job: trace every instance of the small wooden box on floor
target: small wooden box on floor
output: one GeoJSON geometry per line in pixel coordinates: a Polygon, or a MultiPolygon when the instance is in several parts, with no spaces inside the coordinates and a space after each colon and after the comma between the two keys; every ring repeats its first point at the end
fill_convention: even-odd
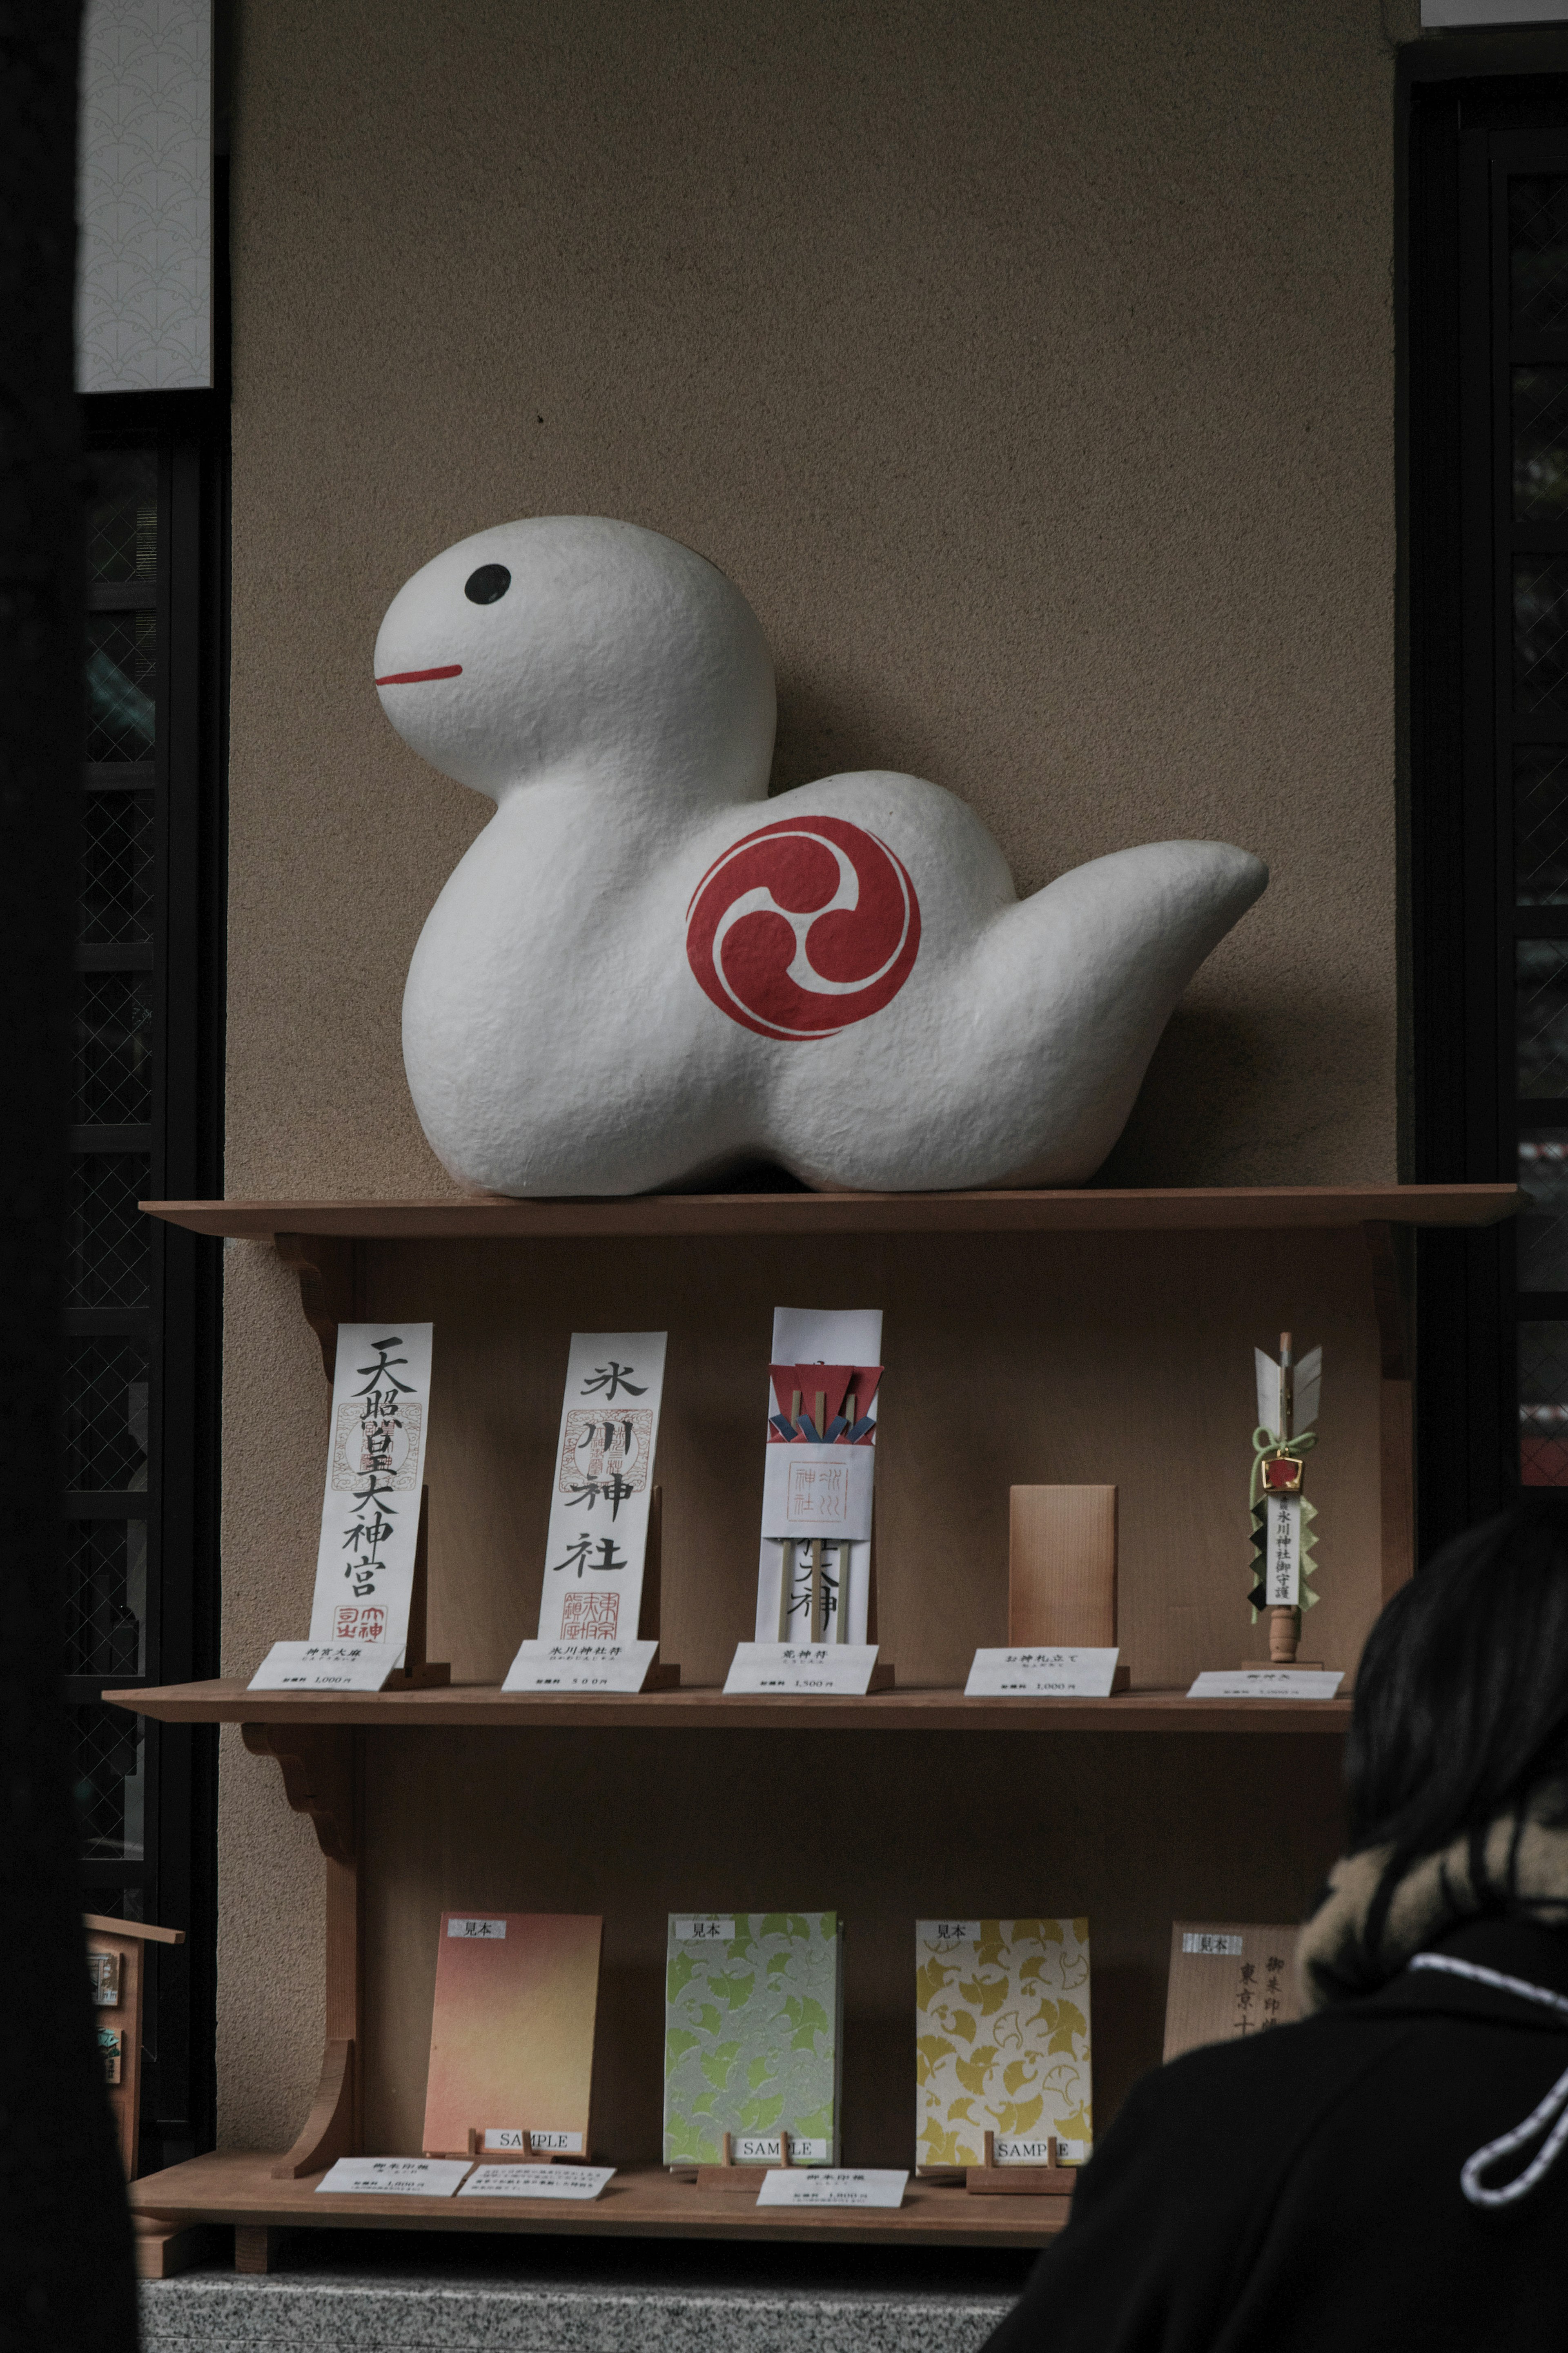
{"type": "MultiPolygon", "coordinates": [[[[1112,1648],[1118,1646],[1117,1541],[1118,1491],[1114,1485],[1051,1485],[1010,1487],[1008,1642],[1022,1648],[1112,1648]]],[[[1129,1670],[1119,1664],[1112,1689],[1128,1689],[1129,1670]]]]}

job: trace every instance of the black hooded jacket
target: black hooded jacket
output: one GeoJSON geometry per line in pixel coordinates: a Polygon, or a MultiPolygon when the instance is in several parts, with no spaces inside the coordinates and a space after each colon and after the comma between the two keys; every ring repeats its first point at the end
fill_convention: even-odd
{"type": "MultiPolygon", "coordinates": [[[[1472,2153],[1523,2122],[1568,2067],[1568,2018],[1519,1997],[1436,1970],[1405,1968],[1376,1992],[1251,2040],[1194,2051],[1139,2082],[1078,2184],[1068,2227],[1042,2257],[1020,2303],[990,2339],[985,2353],[1432,2353],[1449,2347],[1481,2353],[1568,2353],[1568,2145],[1537,2187],[1509,2207],[1478,2210],[1460,2190],[1459,2170],[1472,2153]]],[[[1568,1930],[1495,1918],[1455,1928],[1430,1947],[1568,1997],[1568,1930]]],[[[1546,2134],[1485,2174],[1494,2189],[1525,2168],[1546,2134]]]]}

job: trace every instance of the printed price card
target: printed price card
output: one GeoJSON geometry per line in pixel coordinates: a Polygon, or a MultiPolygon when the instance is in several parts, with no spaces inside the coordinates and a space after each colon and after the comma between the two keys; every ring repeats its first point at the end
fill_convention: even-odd
{"type": "Polygon", "coordinates": [[[338,2194],[402,2194],[437,2197],[452,2197],[469,2170],[469,2160],[457,2159],[346,2158],[337,2161],[317,2186],[319,2191],[338,2194]]]}
{"type": "Polygon", "coordinates": [[[879,1646],[872,1644],[793,1644],[742,1642],[738,1644],[724,1688],[725,1694],[779,1694],[793,1695],[863,1695],[868,1692],[879,1646]]]}
{"type": "Polygon", "coordinates": [[[759,2207],[898,2208],[901,2205],[909,2177],[908,2170],[840,2168],[821,2167],[809,2169],[776,2168],[766,2174],[756,2200],[759,2207]]]}
{"type": "Polygon", "coordinates": [[[1047,1648],[1010,1647],[1003,1649],[983,1648],[976,1650],[964,1693],[969,1696],[1109,1696],[1120,1654],[1117,1648],[1047,1648]]]}
{"type": "Polygon", "coordinates": [[[1186,1695],[1190,1698],[1328,1700],[1334,1697],[1343,1678],[1342,1671],[1260,1669],[1234,1672],[1212,1671],[1198,1674],[1186,1695]]]}
{"type": "Polygon", "coordinates": [[[377,1692],[384,1688],[389,1675],[403,1665],[404,1649],[386,1643],[337,1643],[283,1641],[276,1641],[247,1688],[251,1691],[377,1692]]]}
{"type": "Polygon", "coordinates": [[[597,2198],[614,2176],[616,2168],[567,2165],[508,2163],[479,2166],[458,2193],[459,2197],[505,2197],[552,2200],[590,2200],[597,2198]]]}
{"type": "Polygon", "coordinates": [[[653,1639],[614,1643],[528,1640],[523,1642],[500,1688],[506,1692],[595,1692],[634,1694],[641,1691],[659,1646],[653,1639]]]}

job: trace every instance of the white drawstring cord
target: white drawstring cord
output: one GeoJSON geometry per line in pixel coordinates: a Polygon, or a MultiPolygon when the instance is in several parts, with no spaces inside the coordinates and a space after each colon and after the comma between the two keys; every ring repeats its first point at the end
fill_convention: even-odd
{"type": "MultiPolygon", "coordinates": [[[[1568,2138],[1568,2073],[1566,2069],[1528,2117],[1513,2129],[1473,2153],[1461,2169],[1460,2187],[1468,2200],[1479,2208],[1502,2207],[1526,2195],[1546,2175],[1568,2138]],[[1523,2172],[1499,2189],[1482,2187],[1480,2177],[1489,2167],[1529,2144],[1551,2124],[1552,2127],[1542,2148],[1523,2172]]],[[[1453,1957],[1420,1952],[1412,1957],[1409,1968],[1444,1971],[1530,2000],[1554,2010],[1568,2021],[1568,2000],[1529,1982],[1453,1957]]]]}

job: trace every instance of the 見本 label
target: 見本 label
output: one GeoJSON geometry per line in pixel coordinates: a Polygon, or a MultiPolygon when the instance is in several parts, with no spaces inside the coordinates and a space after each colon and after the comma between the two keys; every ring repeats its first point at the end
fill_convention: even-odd
{"type": "MultiPolygon", "coordinates": [[[[310,1646],[389,1652],[395,1665],[407,1639],[428,1423],[433,1324],[394,1321],[339,1325],[328,1460],[310,1636],[310,1646]]],[[[374,1688],[380,1685],[321,1683],[311,1688],[374,1688]]]]}
{"type": "Polygon", "coordinates": [[[458,2192],[458,2198],[500,2197],[565,2200],[590,2200],[597,2198],[614,2177],[616,2168],[607,2167],[508,2164],[479,2165],[458,2192]]]}
{"type": "Polygon", "coordinates": [[[501,1687],[504,1692],[597,1692],[629,1694],[640,1693],[659,1647],[656,1640],[633,1641],[620,1643],[552,1642],[531,1640],[523,1641],[501,1687]]]}
{"type": "Polygon", "coordinates": [[[674,1936],[677,1943],[700,1946],[726,1944],[735,1941],[736,1923],[731,1915],[673,1919],[674,1936]]]}
{"type": "Polygon", "coordinates": [[[976,1650],[965,1689],[965,1696],[1109,1696],[1120,1654],[1117,1648],[1010,1648],[976,1650]]]}
{"type": "Polygon", "coordinates": [[[797,2171],[793,2168],[770,2169],[760,2187],[757,2201],[759,2207],[826,2207],[898,2208],[902,2202],[909,2178],[907,2170],[816,2168],[797,2171]]]}
{"type": "Polygon", "coordinates": [[[319,2193],[370,2195],[392,2194],[452,2197],[470,2169],[467,2159],[383,2158],[349,2158],[338,2160],[317,2186],[319,2193]]]}
{"type": "Polygon", "coordinates": [[[1241,1935],[1219,1932],[1184,1931],[1182,1937],[1182,1950],[1184,1954],[1195,1954],[1222,1957],[1238,1957],[1244,1950],[1244,1938],[1241,1935]]]}
{"type": "Polygon", "coordinates": [[[868,1692],[878,1655],[878,1645],[826,1643],[817,1645],[742,1642],[738,1645],[724,1686],[725,1694],[772,1694],[792,1695],[861,1695],[868,1692]]]}
{"type": "Polygon", "coordinates": [[[385,1642],[334,1644],[282,1641],[275,1642],[247,1687],[250,1691],[378,1692],[384,1688],[389,1675],[403,1665],[404,1650],[385,1642]]]}
{"type": "Polygon", "coordinates": [[[489,1915],[454,1915],[447,1916],[447,1932],[448,1938],[464,1940],[479,1939],[500,1941],[506,1939],[508,1925],[506,1917],[489,1915]]]}

